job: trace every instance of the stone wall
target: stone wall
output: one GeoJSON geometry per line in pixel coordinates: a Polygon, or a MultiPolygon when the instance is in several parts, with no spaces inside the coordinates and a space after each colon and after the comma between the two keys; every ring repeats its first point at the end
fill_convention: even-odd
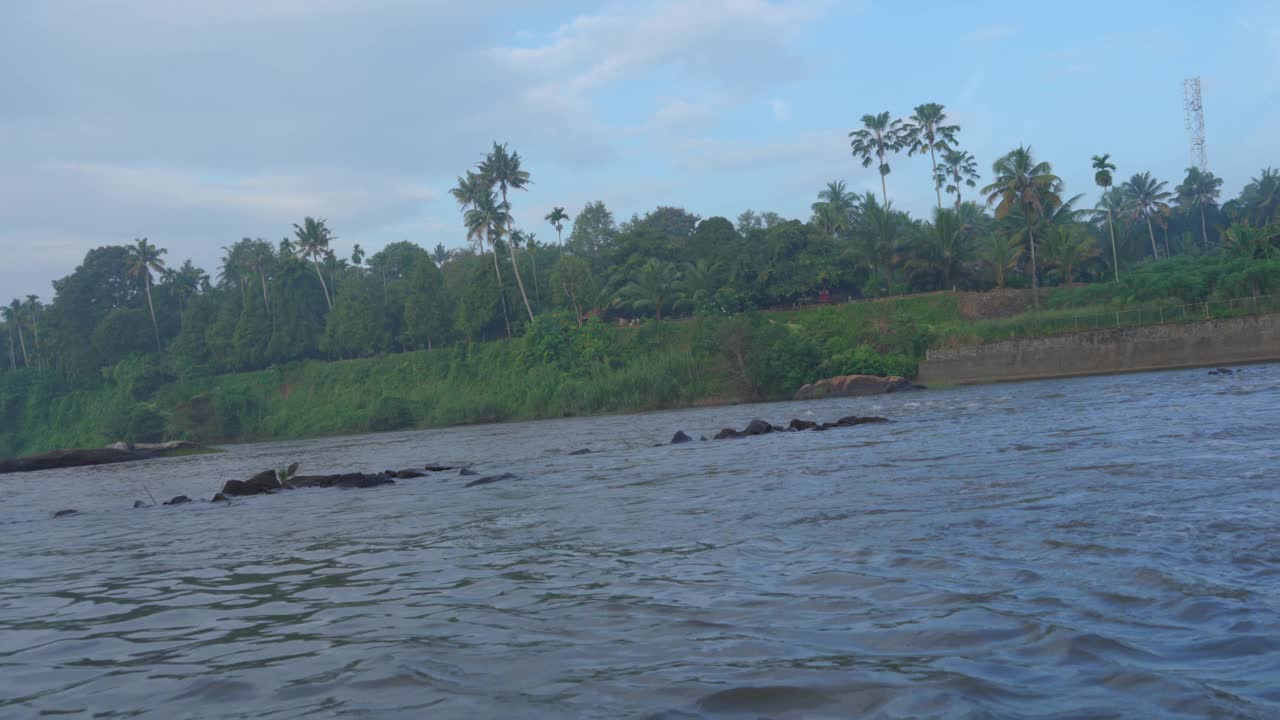
{"type": "Polygon", "coordinates": [[[930,350],[920,365],[917,381],[926,385],[950,385],[1221,365],[1280,360],[1280,314],[1205,321],[1196,323],[1133,327],[1040,338],[1002,341],[979,346],[930,350]]]}

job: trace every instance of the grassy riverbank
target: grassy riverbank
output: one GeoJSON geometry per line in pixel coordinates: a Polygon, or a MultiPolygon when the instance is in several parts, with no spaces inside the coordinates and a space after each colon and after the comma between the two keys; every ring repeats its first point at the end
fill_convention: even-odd
{"type": "Polygon", "coordinates": [[[1208,315],[1215,317],[1266,310],[1276,304],[1265,293],[1280,290],[1280,268],[1269,262],[1235,268],[1231,263],[1178,263],[1177,258],[1134,274],[1123,283],[1057,289],[1043,294],[1042,312],[1027,312],[1031,297],[1023,292],[925,294],[828,306],[725,316],[704,316],[621,327],[592,322],[580,328],[568,315],[540,314],[520,338],[341,361],[306,360],[257,371],[216,375],[184,374],[168,362],[135,355],[115,365],[94,386],[69,388],[57,372],[33,370],[0,374],[0,457],[72,447],[97,447],[117,440],[150,441],[176,438],[221,443],[633,411],[787,398],[802,384],[824,377],[850,373],[913,375],[926,349],[1090,329],[1089,324],[1147,324],[1208,315]]]}

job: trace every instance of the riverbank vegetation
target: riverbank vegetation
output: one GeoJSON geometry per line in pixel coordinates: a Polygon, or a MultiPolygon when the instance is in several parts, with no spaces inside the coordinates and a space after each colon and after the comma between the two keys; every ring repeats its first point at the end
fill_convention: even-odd
{"type": "Polygon", "coordinates": [[[991,162],[990,182],[979,188],[978,161],[961,147],[961,133],[938,104],[924,104],[902,121],[887,113],[867,115],[849,135],[853,158],[878,170],[881,194],[856,195],[839,179],[819,190],[806,219],[748,210],[732,221],[665,206],[620,222],[600,200],[570,213],[559,206],[540,220],[520,214],[520,195],[533,179],[520,153],[497,143],[456,181],[461,250],[397,242],[369,254],[356,242],[349,257],[337,255],[335,230],[322,218],[304,217],[279,241],[247,237],[225,246],[221,263],[209,273],[188,261],[169,264],[166,249],[146,238],[90,250],[75,271],[56,282],[50,303],[30,295],[5,306],[0,333],[6,352],[0,368],[0,455],[125,440],[182,437],[215,442],[669,407],[707,401],[784,397],[805,382],[846,371],[909,375],[930,343],[976,341],[1035,326],[1033,319],[1144,303],[1154,305],[1266,295],[1280,290],[1280,172],[1265,168],[1234,198],[1220,204],[1221,178],[1192,167],[1176,186],[1140,171],[1123,180],[1111,155],[1071,159],[1094,170],[1098,201],[1069,194],[1052,166],[1022,146],[991,162]],[[974,291],[1050,287],[1027,295],[1037,313],[1029,318],[982,319],[964,315],[946,290],[974,291]],[[890,180],[931,183],[938,203],[927,218],[915,218],[892,204],[890,180]],[[930,159],[926,177],[897,179],[890,168],[903,153],[930,159]]]}

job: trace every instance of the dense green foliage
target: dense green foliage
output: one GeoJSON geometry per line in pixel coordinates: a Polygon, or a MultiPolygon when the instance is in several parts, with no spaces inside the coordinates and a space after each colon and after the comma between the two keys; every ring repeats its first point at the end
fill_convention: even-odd
{"type": "Polygon", "coordinates": [[[1175,189],[1143,172],[1116,183],[1109,155],[1092,158],[1101,197],[1094,211],[1081,209],[1049,165],[1022,147],[995,161],[984,206],[963,198],[976,184],[976,160],[960,148],[959,130],[937,104],[925,104],[905,121],[870,113],[850,136],[853,156],[880,171],[882,193],[856,196],[839,180],[823,187],[805,220],[746,210],[734,222],[665,206],[618,223],[603,202],[590,202],[573,218],[561,207],[545,215],[557,238],[548,244],[517,223],[518,193],[532,181],[518,154],[497,143],[452,191],[460,210],[459,235],[472,245],[456,251],[399,242],[368,255],[357,245],[349,260],[334,253],[335,234],[323,219],[305,218],[279,243],[247,237],[228,246],[215,277],[192,265],[166,266],[163,249],[146,240],[92,249],[71,274],[55,282],[51,303],[32,295],[2,308],[6,362],[0,363],[0,454],[121,439],[188,437],[212,440],[275,437],[662,407],[703,400],[781,397],[820,376],[851,372],[910,375],[930,341],[988,337],[939,295],[851,305],[842,301],[946,290],[1059,286],[1047,299],[1050,314],[1123,304],[1188,302],[1280,292],[1280,174],[1267,168],[1235,198],[1219,206],[1220,178],[1193,168],[1175,189]],[[927,154],[938,204],[926,221],[895,209],[886,188],[893,154],[927,154]]]}

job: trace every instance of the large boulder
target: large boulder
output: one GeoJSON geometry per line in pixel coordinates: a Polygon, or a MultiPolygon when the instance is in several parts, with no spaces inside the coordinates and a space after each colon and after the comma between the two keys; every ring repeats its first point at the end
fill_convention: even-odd
{"type": "Polygon", "coordinates": [[[753,436],[767,434],[774,431],[774,427],[768,422],[758,419],[753,419],[743,431],[742,435],[753,436]]]}
{"type": "Polygon", "coordinates": [[[271,493],[283,489],[275,470],[266,470],[255,475],[246,481],[230,480],[226,482],[221,492],[227,497],[242,496],[248,496],[271,493]]]}
{"type": "Polygon", "coordinates": [[[916,388],[908,380],[899,376],[845,375],[826,379],[802,386],[795,394],[795,400],[808,400],[829,397],[853,397],[891,393],[916,388]]]}

